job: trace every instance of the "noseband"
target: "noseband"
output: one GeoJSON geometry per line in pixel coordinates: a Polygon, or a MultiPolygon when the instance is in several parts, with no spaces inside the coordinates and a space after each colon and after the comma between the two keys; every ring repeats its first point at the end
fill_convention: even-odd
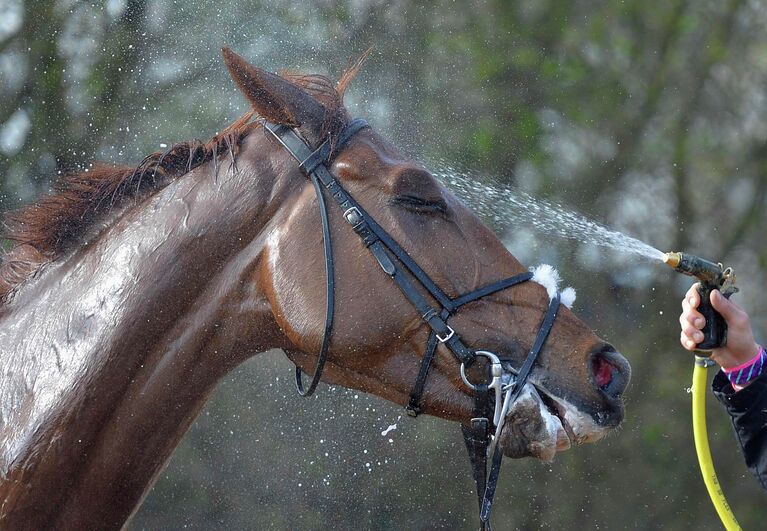
{"type": "Polygon", "coordinates": [[[327,138],[315,151],[290,127],[264,122],[264,127],[299,163],[299,168],[313,183],[321,214],[326,273],[326,319],[322,343],[313,375],[308,386],[304,387],[301,369],[296,366],[296,385],[300,395],[309,396],[316,390],[327,358],[334,318],[335,290],[333,252],[326,199],[326,193],[339,205],[345,219],[372,254],[384,273],[390,276],[430,329],[424,355],[406,407],[407,413],[415,418],[421,411],[420,402],[429,369],[439,344],[444,344],[460,362],[462,379],[475,395],[475,412],[470,425],[462,427],[473,470],[479,500],[481,528],[489,530],[489,518],[503,454],[498,444],[508,411],[523,389],[555,320],[560,301],[559,293],[552,298],[534,342],[521,368],[506,370],[498,356],[491,352],[469,348],[447,321],[460,307],[489,295],[530,280],[534,274],[527,272],[507,278],[454,298],[447,296],[406,252],[364,209],[341,185],[328,169],[333,159],[353,136],[370,125],[364,120],[358,119],[349,123],[334,142],[327,138]],[[489,360],[489,383],[471,383],[466,376],[465,368],[471,366],[480,356],[489,360]],[[438,306],[431,305],[412,282],[410,276],[437,302],[438,306]],[[492,456],[491,470],[487,475],[487,459],[492,456]]]}

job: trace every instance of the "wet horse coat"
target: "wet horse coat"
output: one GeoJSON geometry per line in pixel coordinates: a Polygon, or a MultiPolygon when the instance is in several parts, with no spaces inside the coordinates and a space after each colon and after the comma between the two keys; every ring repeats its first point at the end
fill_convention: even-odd
{"type": "MultiPolygon", "coordinates": [[[[70,177],[57,193],[31,206],[11,220],[11,236],[20,243],[0,265],[0,445],[0,520],[15,528],[119,528],[135,510],[218,381],[243,360],[272,348],[282,348],[296,364],[311,371],[322,334],[324,303],[321,239],[312,189],[289,158],[248,115],[206,144],[185,143],[150,157],[135,169],[101,167],[70,177]]],[[[339,153],[330,169],[447,293],[456,294],[525,270],[479,220],[422,168],[408,160],[373,131],[366,130],[339,153]]],[[[501,444],[507,455],[551,457],[551,448],[596,439],[620,422],[623,412],[620,397],[630,373],[626,361],[563,307],[531,380],[530,399],[509,415],[518,421],[503,434],[501,444]]],[[[373,393],[404,405],[422,354],[426,329],[401,295],[387,281],[337,214],[330,217],[336,247],[339,309],[324,380],[373,393]]],[[[279,78],[230,55],[227,66],[260,117],[297,128],[312,146],[338,133],[348,119],[340,98],[355,69],[335,87],[317,75],[279,78]]],[[[545,288],[530,283],[470,305],[454,322],[470,344],[483,345],[520,364],[549,301],[545,288]]],[[[454,358],[440,348],[422,400],[425,412],[465,423],[472,415],[472,393],[461,381],[454,358]]]]}

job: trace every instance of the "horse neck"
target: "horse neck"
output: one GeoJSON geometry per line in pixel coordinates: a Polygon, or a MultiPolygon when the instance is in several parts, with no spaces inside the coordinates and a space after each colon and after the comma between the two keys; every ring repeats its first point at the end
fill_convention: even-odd
{"type": "Polygon", "coordinates": [[[16,376],[0,393],[0,520],[34,527],[117,528],[131,515],[221,377],[239,362],[253,354],[280,345],[269,309],[258,293],[248,293],[249,304],[231,304],[245,300],[238,291],[253,289],[247,280],[256,269],[273,216],[290,188],[271,171],[272,164],[259,154],[268,149],[261,134],[252,134],[243,141],[236,168],[223,163],[214,177],[213,164],[204,165],[176,181],[140,205],[118,215],[108,230],[61,262],[52,265],[20,291],[0,322],[0,374],[16,376]],[[239,327],[244,317],[250,324],[239,327]]]}

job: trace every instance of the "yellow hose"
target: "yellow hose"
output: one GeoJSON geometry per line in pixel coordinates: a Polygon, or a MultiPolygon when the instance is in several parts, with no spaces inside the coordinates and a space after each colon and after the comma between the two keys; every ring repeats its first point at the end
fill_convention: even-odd
{"type": "Polygon", "coordinates": [[[724,526],[727,531],[742,530],[739,525],[723,493],[714,469],[707,435],[705,403],[706,399],[707,377],[707,367],[714,363],[709,358],[696,356],[692,382],[692,415],[694,439],[699,464],[705,485],[712,502],[724,526]]]}

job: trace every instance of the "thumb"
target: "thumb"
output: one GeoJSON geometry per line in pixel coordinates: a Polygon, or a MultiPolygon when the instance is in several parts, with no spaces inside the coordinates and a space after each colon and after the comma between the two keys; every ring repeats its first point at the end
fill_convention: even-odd
{"type": "Polygon", "coordinates": [[[713,290],[710,296],[710,300],[712,305],[724,318],[728,322],[738,315],[740,310],[736,305],[723,296],[719,290],[713,290]]]}

